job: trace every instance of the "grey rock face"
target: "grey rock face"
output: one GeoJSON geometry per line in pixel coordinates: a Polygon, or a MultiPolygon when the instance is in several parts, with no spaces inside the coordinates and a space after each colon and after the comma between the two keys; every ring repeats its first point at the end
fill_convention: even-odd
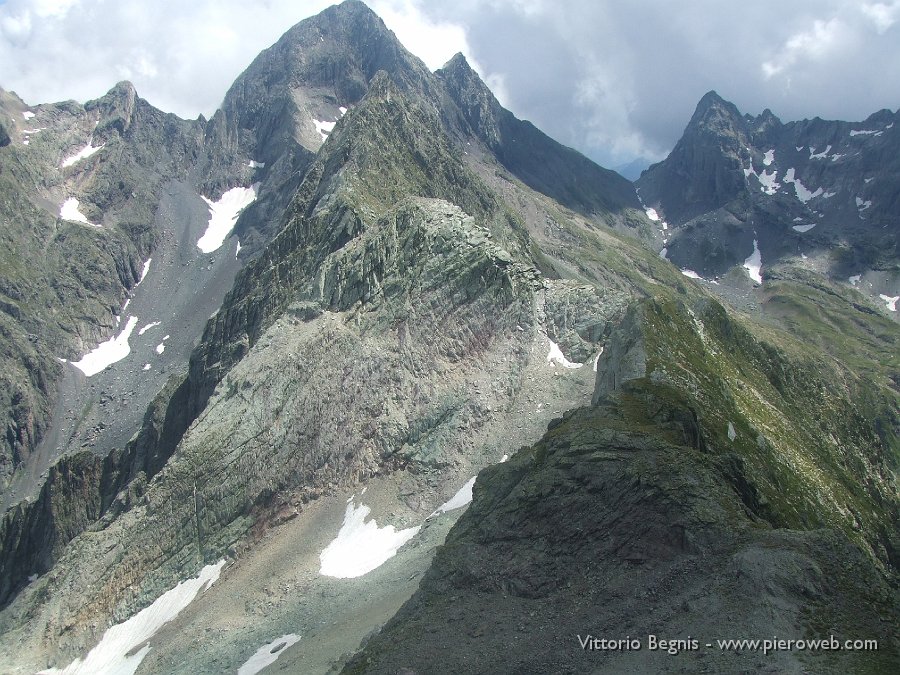
{"type": "Polygon", "coordinates": [[[702,98],[683,135],[667,159],[647,169],[635,184],[646,206],[655,208],[671,228],[660,233],[660,244],[667,248],[667,257],[680,267],[695,270],[707,279],[720,276],[749,257],[756,239],[766,269],[809,259],[805,265],[840,281],[861,272],[868,285],[859,288],[877,300],[877,294],[896,295],[897,229],[896,209],[900,171],[896,158],[900,146],[899,115],[885,109],[858,123],[814,119],[783,123],[768,110],[756,117],[744,115],[712,91],[702,98]]]}
{"type": "Polygon", "coordinates": [[[595,406],[600,399],[619,390],[626,382],[647,376],[647,357],[644,341],[642,324],[639,318],[640,309],[632,305],[621,324],[612,333],[597,364],[597,374],[593,402],[595,406]]]}
{"type": "Polygon", "coordinates": [[[566,148],[548,137],[528,122],[519,120],[502,107],[461,54],[457,54],[437,74],[445,85],[462,118],[456,125],[480,139],[496,156],[500,164],[531,188],[549,196],[565,206],[583,213],[610,212],[639,206],[629,182],[614,172],[600,167],[570,148],[566,148]]]}
{"type": "MultiPolygon", "coordinates": [[[[291,29],[238,79],[214,119],[186,122],[154,110],[124,82],[96,102],[38,107],[58,128],[26,145],[11,131],[16,158],[35,156],[54,167],[93,134],[105,148],[42,190],[54,197],[74,185],[89,217],[126,231],[78,249],[88,259],[97,248],[115,262],[116,277],[79,306],[99,309],[57,344],[72,346],[108,334],[124,288],[134,286],[147,252],[160,250],[160,187],[188,215],[204,204],[176,199],[185,189],[213,199],[232,186],[259,183],[259,198],[237,221],[245,265],[200,337],[184,373],[177,362],[132,440],[62,459],[33,503],[11,508],[1,526],[0,665],[39,668],[83,655],[110,622],[123,620],[208,562],[247,553],[273,520],[303,512],[312,500],[384,475],[421,486],[453,482],[535,440],[554,417],[546,439],[478,480],[475,503],[410,606],[353,666],[504,670],[500,649],[535,634],[513,664],[515,671],[563,671],[597,664],[550,649],[575,631],[630,622],[628,629],[680,631],[682,613],[699,632],[740,615],[742,630],[806,631],[815,595],[836,607],[827,620],[882,637],[877,611],[891,617],[898,514],[889,479],[896,451],[896,412],[881,365],[861,376],[814,350],[808,364],[781,351],[796,344],[767,325],[775,345],[762,344],[666,262],[604,225],[632,228],[639,203],[630,185],[505,112],[460,56],[434,76],[360,2],[347,2],[291,29]],[[411,641],[449,624],[450,660],[414,650],[411,641]],[[479,622],[488,612],[510,620],[491,638],[479,622]],[[564,410],[585,404],[593,390],[595,407],[559,417],[564,410]],[[858,576],[841,575],[845,560],[852,560],[858,576]],[[636,297],[653,297],[625,312],[636,297]]],[[[747,151],[757,168],[784,130],[770,113],[750,120],[713,95],[695,117],[699,149],[683,143],[676,188],[646,183],[691,216],[677,236],[708,226],[730,240],[696,248],[715,265],[734,265],[758,237],[767,257],[777,239],[747,228],[747,212],[783,216],[795,206],[750,194],[760,173],[744,175],[747,151]]],[[[14,329],[32,386],[49,401],[59,365],[52,350],[30,341],[17,321],[28,312],[27,296],[12,277],[2,289],[0,319],[14,329]]],[[[844,354],[888,353],[896,328],[853,315],[862,329],[837,339],[844,354]]],[[[13,194],[33,227],[55,227],[28,191],[39,173],[20,161],[13,194]]],[[[17,437],[33,443],[49,413],[12,391],[17,437]]],[[[219,672],[222,664],[160,651],[158,663],[219,672]]],[[[426,498],[404,489],[403,518],[427,517],[426,498]]],[[[715,669],[758,665],[721,657],[715,669]]],[[[610,666],[639,669],[647,664],[624,657],[610,666]]],[[[18,113],[23,103],[8,96],[2,104],[18,113]]],[[[777,665],[798,668],[787,656],[777,665]]]]}

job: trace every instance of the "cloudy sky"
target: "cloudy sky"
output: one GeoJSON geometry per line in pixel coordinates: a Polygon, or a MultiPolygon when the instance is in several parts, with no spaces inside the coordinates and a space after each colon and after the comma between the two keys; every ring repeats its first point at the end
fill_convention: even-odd
{"type": "MultiPolygon", "coordinates": [[[[606,166],[617,166],[638,157],[661,159],[675,144],[701,95],[712,88],[746,112],[757,114],[768,106],[784,121],[816,116],[859,121],[880,108],[900,108],[900,0],[756,0],[752,3],[730,0],[463,0],[366,0],[411,51],[435,69],[462,50],[509,109],[606,166]]],[[[133,81],[141,95],[159,108],[190,118],[213,113],[231,82],[257,54],[298,21],[334,3],[323,0],[0,0],[0,86],[18,92],[28,103],[96,98],[122,78],[133,81]]]]}

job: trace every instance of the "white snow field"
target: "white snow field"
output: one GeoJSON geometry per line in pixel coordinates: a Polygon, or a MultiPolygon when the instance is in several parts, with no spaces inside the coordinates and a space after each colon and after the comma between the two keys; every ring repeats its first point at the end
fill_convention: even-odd
{"type": "Polygon", "coordinates": [[[130,352],[129,339],[138,321],[138,317],[130,315],[125,326],[118,335],[102,343],[89,352],[78,361],[71,364],[83,372],[85,376],[90,377],[100,372],[109,366],[125,358],[130,352]]]}
{"type": "Polygon", "coordinates": [[[105,144],[95,147],[92,146],[92,140],[90,140],[87,145],[80,150],[75,154],[63,160],[61,166],[64,168],[71,166],[78,162],[91,156],[103,148],[105,144]]]}
{"type": "Polygon", "coordinates": [[[575,363],[568,360],[556,343],[548,339],[550,343],[550,348],[547,357],[546,356],[547,363],[553,366],[557,364],[566,368],[573,369],[581,368],[584,364],[575,363]]]}
{"type": "Polygon", "coordinates": [[[755,238],[753,242],[754,249],[750,256],[744,261],[743,266],[747,271],[750,277],[757,283],[762,283],[761,270],[761,254],[758,246],[758,242],[755,238]]]}
{"type": "Polygon", "coordinates": [[[214,202],[207,198],[203,197],[210,210],[210,216],[207,230],[197,243],[197,247],[204,253],[212,253],[220,247],[231,232],[238,217],[243,209],[256,199],[259,183],[255,183],[248,188],[236,187],[225,192],[220,199],[214,202]]]}
{"type": "Polygon", "coordinates": [[[457,492],[457,493],[446,502],[437,508],[429,517],[430,518],[440,514],[461,508],[467,505],[472,501],[473,495],[473,487],[477,476],[472,476],[457,492]]]}
{"type": "Polygon", "coordinates": [[[182,582],[159,597],[153,604],[137,613],[129,619],[108,629],[98,645],[91,650],[83,660],[77,659],[62,670],[54,668],[42,671],[39,675],[133,675],[151,648],[146,642],[165,624],[177,617],[179,613],[191,603],[201,591],[208,588],[217,581],[225,562],[221,560],[203,568],[198,577],[182,582]],[[143,644],[139,651],[134,650],[143,644]]]}
{"type": "Polygon", "coordinates": [[[377,568],[396,554],[400,547],[412,538],[420,530],[420,526],[404,529],[398,531],[391,525],[379,528],[375,520],[365,520],[370,512],[370,508],[361,504],[357,507],[352,502],[347,505],[342,526],[337,536],[320,554],[320,575],[340,578],[354,578],[362,576],[377,568]]]}
{"type": "Polygon", "coordinates": [[[300,640],[300,636],[293,634],[287,634],[259,648],[238,670],[238,675],[255,675],[260,672],[267,666],[275,662],[284,652],[289,647],[296,643],[300,640]]]}
{"type": "Polygon", "coordinates": [[[80,212],[79,208],[80,204],[78,198],[70,197],[64,201],[60,208],[60,219],[82,223],[90,226],[99,228],[101,225],[90,222],[84,214],[80,212]]]}

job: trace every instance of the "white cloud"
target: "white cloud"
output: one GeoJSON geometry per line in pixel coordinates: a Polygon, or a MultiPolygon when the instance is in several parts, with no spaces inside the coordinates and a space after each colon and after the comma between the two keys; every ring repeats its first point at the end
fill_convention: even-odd
{"type": "Polygon", "coordinates": [[[33,2],[35,14],[41,18],[54,18],[59,19],[64,17],[72,7],[78,4],[79,0],[36,0],[33,2]]]}
{"type": "Polygon", "coordinates": [[[467,42],[465,30],[460,26],[450,22],[433,20],[426,16],[413,0],[374,0],[370,5],[408,50],[420,58],[432,70],[440,68],[457,52],[461,52],[468,57],[472,55],[467,42]]]}
{"type": "Polygon", "coordinates": [[[331,0],[269,0],[264,3],[248,3],[235,0],[196,0],[188,4],[174,0],[120,0],[111,3],[100,0],[9,0],[0,6],[0,63],[4,63],[0,86],[14,90],[29,103],[74,99],[82,101],[101,96],[120,79],[132,79],[140,95],[158,107],[186,118],[213,114],[231,83],[261,50],[271,45],[295,23],[335,3],[331,0]]]}
{"type": "Polygon", "coordinates": [[[861,6],[862,13],[871,21],[879,34],[883,34],[895,23],[900,15],[900,3],[896,0],[888,4],[880,2],[874,3],[867,3],[861,6]]]}
{"type": "Polygon", "coordinates": [[[833,18],[828,21],[815,20],[811,29],[797,32],[788,39],[776,57],[763,63],[762,68],[764,76],[768,79],[789,69],[798,62],[806,60],[817,60],[827,56],[839,46],[846,27],[838,18],[833,18]]]}
{"type": "Polygon", "coordinates": [[[493,73],[486,70],[474,56],[468,41],[466,29],[460,24],[427,16],[416,0],[372,0],[369,5],[382,19],[387,27],[392,30],[407,50],[422,60],[431,71],[442,68],[456,53],[462,53],[470,65],[487,84],[501,104],[505,105],[509,98],[504,76],[500,73],[493,73]]]}

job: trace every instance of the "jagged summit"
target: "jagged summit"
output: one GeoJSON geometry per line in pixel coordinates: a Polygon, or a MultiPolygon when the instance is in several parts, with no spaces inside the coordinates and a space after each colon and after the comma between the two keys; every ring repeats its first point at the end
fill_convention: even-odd
{"type": "Polygon", "coordinates": [[[768,108],[756,116],[741,114],[734,105],[710,91],[702,98],[683,135],[667,158],[644,173],[636,184],[647,207],[655,209],[669,228],[659,233],[659,247],[677,265],[711,280],[760,256],[763,268],[778,276],[777,268],[798,264],[807,272],[822,273],[836,281],[854,283],[878,305],[893,313],[891,300],[897,293],[896,262],[900,257],[896,235],[897,182],[900,177],[898,115],[884,109],[857,123],[816,119],[784,123],[768,108]]]}
{"type": "Polygon", "coordinates": [[[546,135],[529,122],[520,120],[502,106],[460,52],[435,73],[445,85],[462,115],[463,131],[474,135],[492,151],[502,165],[530,187],[556,199],[568,207],[583,213],[617,211],[630,207],[635,208],[639,206],[630,183],[614,172],[600,167],[573,149],[564,146],[546,135]]]}
{"type": "Polygon", "coordinates": [[[457,52],[446,62],[442,68],[442,70],[452,70],[461,67],[472,69],[462,52],[457,52]]]}
{"type": "Polygon", "coordinates": [[[743,119],[736,106],[723,98],[714,91],[710,91],[701,98],[697,105],[684,133],[686,135],[694,133],[728,133],[743,126],[743,119]]]}

